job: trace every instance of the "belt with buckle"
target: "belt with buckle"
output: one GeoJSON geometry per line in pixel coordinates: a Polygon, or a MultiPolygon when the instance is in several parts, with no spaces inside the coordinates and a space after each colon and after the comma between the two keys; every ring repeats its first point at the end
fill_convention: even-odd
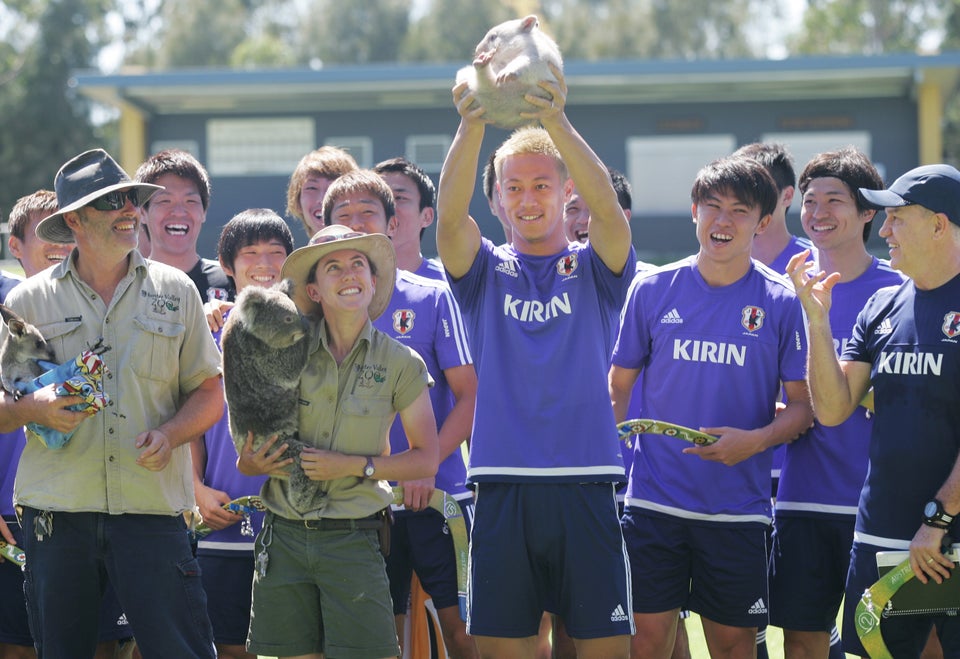
{"type": "Polygon", "coordinates": [[[354,519],[328,518],[301,520],[291,520],[278,516],[274,520],[298,526],[302,525],[307,529],[323,531],[347,531],[379,529],[383,524],[384,511],[380,511],[367,517],[354,519]]]}

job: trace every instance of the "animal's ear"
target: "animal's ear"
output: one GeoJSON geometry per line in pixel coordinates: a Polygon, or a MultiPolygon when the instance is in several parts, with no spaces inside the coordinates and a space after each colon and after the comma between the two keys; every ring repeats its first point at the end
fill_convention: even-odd
{"type": "Polygon", "coordinates": [[[281,292],[292,298],[295,286],[294,282],[291,278],[286,278],[277,284],[277,289],[281,292]]]}
{"type": "Polygon", "coordinates": [[[22,318],[11,309],[0,303],[0,315],[2,315],[3,321],[7,325],[10,332],[15,334],[22,335],[24,322],[22,318]],[[15,323],[19,329],[14,329],[15,323]]]}
{"type": "Polygon", "coordinates": [[[536,15],[530,15],[522,19],[521,26],[522,31],[530,32],[536,27],[538,26],[538,19],[536,15]]]}

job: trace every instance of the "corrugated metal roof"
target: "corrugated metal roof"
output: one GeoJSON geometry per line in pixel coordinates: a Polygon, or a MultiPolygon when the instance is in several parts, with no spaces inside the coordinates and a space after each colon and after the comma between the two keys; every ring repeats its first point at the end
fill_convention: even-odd
{"type": "MultiPolygon", "coordinates": [[[[761,100],[909,97],[918,80],[931,80],[943,89],[945,96],[956,88],[960,71],[960,51],[935,55],[892,55],[869,57],[802,57],[779,60],[721,60],[699,61],[633,60],[566,63],[565,76],[570,90],[569,105],[661,103],[670,102],[721,102],[761,100]]],[[[285,112],[296,113],[351,109],[416,108],[450,107],[450,90],[459,64],[380,64],[302,69],[252,70],[197,69],[154,72],[125,71],[115,74],[84,72],[74,75],[71,84],[90,99],[110,105],[130,104],[149,114],[253,114],[285,112]]]]}

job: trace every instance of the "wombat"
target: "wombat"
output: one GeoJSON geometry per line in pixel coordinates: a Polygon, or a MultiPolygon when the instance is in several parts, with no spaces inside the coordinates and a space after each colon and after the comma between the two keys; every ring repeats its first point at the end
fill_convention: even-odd
{"type": "Polygon", "coordinates": [[[50,362],[56,357],[54,351],[38,330],[9,308],[0,303],[0,313],[8,330],[7,337],[0,348],[0,380],[4,389],[13,394],[17,399],[21,396],[25,386],[32,380],[46,371],[48,366],[41,365],[38,360],[50,362]]]}
{"type": "Polygon", "coordinates": [[[558,47],[554,41],[539,29],[539,23],[535,14],[524,18],[504,22],[492,28],[477,46],[473,63],[457,72],[456,84],[466,81],[485,111],[484,118],[497,127],[509,130],[535,122],[521,117],[520,112],[535,112],[539,109],[523,99],[526,93],[550,99],[549,94],[536,84],[542,80],[557,81],[550,67],[551,63],[562,72],[562,58],[558,47]]]}
{"type": "Polygon", "coordinates": [[[250,430],[254,434],[253,447],[258,450],[271,436],[278,435],[275,447],[287,442],[288,448],[283,457],[294,457],[294,462],[288,467],[291,502],[298,511],[307,513],[317,490],[316,484],[305,475],[299,462],[300,451],[306,445],[298,439],[299,378],[307,360],[308,342],[307,325],[291,298],[293,281],[285,280],[270,288],[248,286],[238,296],[224,327],[221,340],[224,384],[231,433],[238,451],[242,450],[250,430]]]}

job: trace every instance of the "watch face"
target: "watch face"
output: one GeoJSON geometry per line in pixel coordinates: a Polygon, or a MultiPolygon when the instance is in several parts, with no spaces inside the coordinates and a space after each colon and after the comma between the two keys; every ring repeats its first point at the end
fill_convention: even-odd
{"type": "Polygon", "coordinates": [[[937,503],[934,501],[928,501],[924,508],[924,514],[926,518],[933,518],[937,515],[938,509],[937,503]]]}

